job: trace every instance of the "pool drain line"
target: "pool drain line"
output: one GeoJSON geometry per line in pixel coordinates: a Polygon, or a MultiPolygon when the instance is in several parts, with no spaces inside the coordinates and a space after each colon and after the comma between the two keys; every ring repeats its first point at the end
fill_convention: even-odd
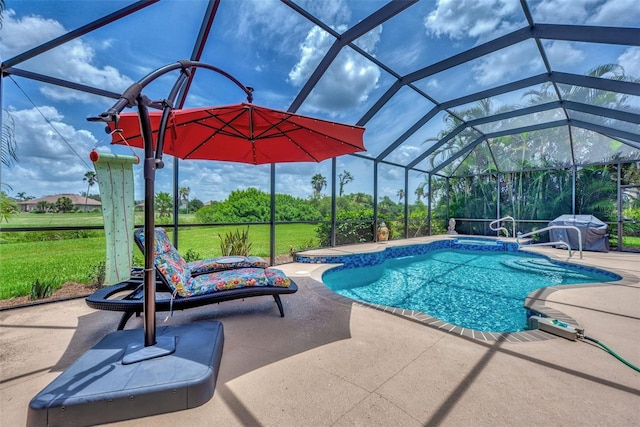
{"type": "Polygon", "coordinates": [[[531,315],[528,320],[530,329],[537,329],[546,332],[571,340],[586,340],[591,341],[598,345],[626,365],[638,372],[640,372],[640,368],[632,364],[618,355],[611,349],[603,343],[596,339],[585,335],[584,333],[584,329],[579,327],[562,322],[556,319],[541,316],[531,315]]]}

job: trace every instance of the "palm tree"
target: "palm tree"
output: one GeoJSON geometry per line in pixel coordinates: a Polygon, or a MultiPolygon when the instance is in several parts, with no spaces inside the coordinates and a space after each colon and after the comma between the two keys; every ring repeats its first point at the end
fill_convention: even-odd
{"type": "MultiPolygon", "coordinates": [[[[5,123],[5,120],[2,121],[2,137],[0,155],[1,159],[1,163],[8,167],[15,161],[17,161],[15,137],[14,136],[14,122],[7,110],[2,110],[7,112],[6,118],[10,120],[9,124],[5,123]]],[[[0,28],[2,27],[3,19],[3,15],[6,5],[4,0],[0,0],[0,28]]]]}
{"type": "Polygon", "coordinates": [[[339,174],[339,196],[341,197],[343,194],[343,187],[348,183],[354,180],[353,176],[346,170],[342,172],[344,173],[339,174]]]}
{"type": "Polygon", "coordinates": [[[422,197],[424,197],[425,193],[425,188],[423,188],[427,185],[428,181],[424,181],[419,184],[414,192],[417,198],[417,202],[420,202],[422,197]]]}
{"type": "Polygon", "coordinates": [[[84,176],[83,181],[86,181],[88,184],[87,191],[85,197],[85,213],[87,210],[87,204],[90,188],[97,183],[97,179],[96,174],[94,171],[87,171],[84,176]]]}
{"type": "Polygon", "coordinates": [[[314,192],[314,198],[320,198],[320,194],[323,188],[327,187],[327,182],[325,177],[322,175],[318,173],[313,176],[311,180],[311,184],[313,188],[314,192]]]}
{"type": "Polygon", "coordinates": [[[405,195],[404,191],[403,189],[399,189],[396,194],[398,198],[400,204],[405,195]]]}
{"type": "Polygon", "coordinates": [[[63,197],[58,198],[55,204],[55,207],[58,212],[66,213],[67,212],[71,212],[73,209],[73,203],[71,199],[67,197],[63,196],[63,197]]]}
{"type": "Polygon", "coordinates": [[[167,217],[169,218],[171,217],[171,213],[173,209],[173,200],[172,196],[168,193],[164,192],[161,192],[156,195],[155,200],[155,208],[158,213],[159,218],[167,217]]]}
{"type": "MultiPolygon", "coordinates": [[[[7,112],[2,123],[2,133],[0,155],[0,175],[3,166],[10,167],[17,161],[16,143],[14,133],[15,126],[12,118],[8,111],[3,109],[3,112],[7,112]]],[[[11,186],[3,182],[0,186],[12,189],[11,186]]]]}
{"type": "Polygon", "coordinates": [[[186,206],[187,210],[187,214],[188,214],[189,204],[189,199],[188,199],[190,192],[190,188],[188,187],[179,187],[178,191],[180,200],[183,201],[186,206]]]}
{"type": "Polygon", "coordinates": [[[0,194],[0,222],[3,221],[8,222],[9,218],[16,214],[18,211],[18,205],[13,199],[9,198],[7,194],[3,190],[0,194]]]}

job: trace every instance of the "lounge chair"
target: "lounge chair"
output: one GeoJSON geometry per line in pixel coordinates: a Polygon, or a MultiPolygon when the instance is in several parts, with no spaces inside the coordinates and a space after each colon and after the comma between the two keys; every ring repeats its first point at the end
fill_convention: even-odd
{"type": "MultiPolygon", "coordinates": [[[[297,285],[279,269],[269,267],[264,259],[257,257],[226,256],[196,261],[187,263],[172,244],[165,230],[157,227],[155,233],[154,263],[156,270],[156,311],[171,312],[230,300],[267,295],[272,295],[283,318],[285,312],[279,295],[296,293],[297,285]]],[[[139,315],[143,310],[143,269],[133,268],[131,280],[100,289],[85,299],[87,304],[94,309],[124,312],[118,327],[121,331],[133,314],[139,315]]],[[[144,234],[141,228],[134,233],[135,241],[144,253],[144,234]]]]}

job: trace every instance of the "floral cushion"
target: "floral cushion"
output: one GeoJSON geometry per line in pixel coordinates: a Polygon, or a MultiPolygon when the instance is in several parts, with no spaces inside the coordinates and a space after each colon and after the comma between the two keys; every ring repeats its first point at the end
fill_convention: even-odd
{"type": "Polygon", "coordinates": [[[271,286],[288,287],[291,283],[289,278],[280,270],[272,268],[238,268],[240,269],[226,270],[203,274],[193,277],[189,283],[189,287],[182,290],[178,290],[178,294],[182,296],[189,296],[209,293],[224,290],[258,286],[271,286]]]}
{"type": "MultiPolygon", "coordinates": [[[[161,228],[156,228],[154,247],[154,262],[157,269],[165,278],[174,293],[182,297],[186,297],[214,292],[222,290],[256,286],[269,286],[288,287],[292,281],[281,270],[268,267],[266,262],[263,258],[254,256],[246,257],[221,257],[187,263],[172,244],[165,230],[161,228]]],[[[135,233],[140,242],[144,245],[144,234],[141,230],[135,233]]]]}
{"type": "Polygon", "coordinates": [[[203,260],[199,260],[188,263],[188,266],[193,275],[225,270],[241,268],[267,268],[268,266],[267,261],[260,257],[256,256],[222,256],[203,260]]]}
{"type": "Polygon", "coordinates": [[[264,271],[268,281],[269,286],[290,287],[291,281],[286,275],[283,271],[275,268],[266,268],[264,271]]]}
{"type": "MultiPolygon", "coordinates": [[[[172,289],[180,294],[191,286],[189,283],[191,279],[191,272],[185,260],[175,248],[172,244],[165,230],[161,228],[156,228],[154,246],[154,263],[159,272],[163,274],[172,289]]],[[[144,246],[145,239],[143,232],[138,232],[137,237],[144,246]]]]}

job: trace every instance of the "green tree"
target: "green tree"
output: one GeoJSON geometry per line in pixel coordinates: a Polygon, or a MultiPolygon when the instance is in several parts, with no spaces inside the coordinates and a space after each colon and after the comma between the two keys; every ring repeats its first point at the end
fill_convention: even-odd
{"type": "Polygon", "coordinates": [[[201,200],[200,200],[196,198],[189,201],[187,211],[196,212],[205,205],[204,204],[201,200]]]}
{"type": "MultiPolygon", "coordinates": [[[[354,180],[353,176],[346,170],[344,171],[338,175],[339,179],[339,196],[342,197],[343,195],[343,190],[345,185],[354,180]]],[[[325,185],[326,187],[326,183],[325,181],[325,185]]]]}
{"type": "Polygon", "coordinates": [[[73,203],[71,199],[65,196],[58,198],[55,204],[55,209],[59,212],[65,213],[70,212],[73,210],[73,203]]]}
{"type": "Polygon", "coordinates": [[[396,194],[396,195],[398,198],[398,202],[400,203],[404,197],[405,195],[404,191],[403,189],[399,189],[396,194]]]}
{"type": "Polygon", "coordinates": [[[85,195],[85,213],[87,210],[87,203],[89,195],[90,189],[91,187],[97,183],[97,177],[95,172],[93,171],[89,171],[85,173],[83,180],[84,181],[88,183],[87,191],[85,195]]]}
{"type": "Polygon", "coordinates": [[[168,217],[166,218],[171,218],[172,213],[173,209],[173,200],[172,196],[168,193],[164,192],[161,192],[156,195],[155,200],[155,208],[159,218],[168,217]]]}
{"type": "MultiPolygon", "coordinates": [[[[233,222],[268,222],[270,218],[270,195],[254,188],[233,191],[225,201],[213,203],[209,206],[203,207],[196,212],[196,218],[200,223],[233,222]]],[[[275,194],[275,201],[276,210],[275,215],[276,221],[309,221],[320,220],[322,216],[312,202],[284,194],[275,194]]]]}
{"type": "Polygon", "coordinates": [[[52,208],[52,204],[46,201],[42,200],[43,201],[39,201],[36,205],[36,210],[39,212],[46,213],[52,208]]]}
{"type": "Polygon", "coordinates": [[[319,199],[321,194],[322,189],[326,187],[327,183],[326,178],[322,175],[318,173],[313,176],[311,180],[311,184],[314,192],[313,196],[315,199],[319,199]]]}

